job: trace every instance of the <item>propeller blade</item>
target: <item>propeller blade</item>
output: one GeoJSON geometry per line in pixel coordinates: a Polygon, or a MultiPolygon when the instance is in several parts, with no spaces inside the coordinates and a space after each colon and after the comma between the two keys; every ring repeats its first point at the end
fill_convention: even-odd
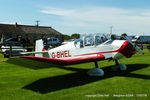
{"type": "Polygon", "coordinates": [[[144,53],[136,44],[135,48],[139,53],[144,54],[144,53]]]}
{"type": "Polygon", "coordinates": [[[144,52],[135,44],[126,36],[125,35],[125,39],[129,41],[133,46],[139,53],[144,54],[144,52]]]}

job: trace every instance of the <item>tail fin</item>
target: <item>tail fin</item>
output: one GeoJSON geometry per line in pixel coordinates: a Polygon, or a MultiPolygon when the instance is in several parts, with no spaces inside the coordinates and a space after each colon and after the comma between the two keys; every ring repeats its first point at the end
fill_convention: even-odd
{"type": "Polygon", "coordinates": [[[35,46],[35,51],[33,52],[23,52],[19,53],[24,55],[27,54],[35,54],[35,57],[43,57],[50,58],[50,57],[47,50],[44,49],[44,47],[42,39],[38,40],[37,39],[35,46]]]}
{"type": "MultiPolygon", "coordinates": [[[[35,48],[35,52],[39,52],[44,51],[44,49],[43,40],[41,38],[40,40],[36,40],[35,48]]],[[[35,54],[36,57],[43,57],[43,54],[35,54]]]]}

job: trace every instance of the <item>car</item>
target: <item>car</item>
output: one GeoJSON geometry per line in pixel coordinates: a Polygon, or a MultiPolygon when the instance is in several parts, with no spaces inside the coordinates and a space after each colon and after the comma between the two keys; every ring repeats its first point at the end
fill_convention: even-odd
{"type": "Polygon", "coordinates": [[[44,44],[51,45],[56,45],[57,46],[61,44],[59,39],[57,38],[56,38],[50,37],[52,38],[47,38],[44,44]],[[47,43],[46,44],[46,42],[47,42],[47,43]]]}
{"type": "Polygon", "coordinates": [[[25,43],[26,43],[25,39],[22,38],[19,42],[18,38],[9,38],[5,40],[4,39],[4,44],[8,45],[12,45],[10,44],[15,45],[19,45],[25,43]]]}

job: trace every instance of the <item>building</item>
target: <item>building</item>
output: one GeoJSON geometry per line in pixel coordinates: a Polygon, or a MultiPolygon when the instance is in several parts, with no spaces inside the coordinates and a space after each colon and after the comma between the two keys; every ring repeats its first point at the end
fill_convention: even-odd
{"type": "Polygon", "coordinates": [[[20,25],[16,23],[17,24],[0,24],[0,37],[1,41],[2,41],[9,38],[17,38],[19,36],[23,37],[25,39],[30,38],[31,44],[34,43],[35,40],[38,39],[52,37],[56,37],[60,39],[60,41],[63,41],[63,34],[50,27],[44,26],[40,26],[24,25],[20,25]]]}

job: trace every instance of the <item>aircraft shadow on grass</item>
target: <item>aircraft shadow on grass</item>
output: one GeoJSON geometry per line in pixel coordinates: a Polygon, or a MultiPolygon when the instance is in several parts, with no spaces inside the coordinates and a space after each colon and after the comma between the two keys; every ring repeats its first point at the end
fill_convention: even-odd
{"type": "Polygon", "coordinates": [[[111,70],[111,68],[112,66],[107,67],[103,68],[103,69],[105,73],[106,74],[102,77],[91,77],[87,75],[87,71],[90,69],[78,69],[67,67],[69,68],[65,67],[58,67],[61,68],[68,70],[76,71],[76,73],[75,73],[64,75],[54,77],[44,78],[36,81],[24,87],[23,88],[27,89],[44,94],[45,93],[56,91],[58,90],[70,88],[78,86],[85,85],[85,84],[101,80],[108,78],[111,78],[115,76],[132,77],[144,79],[150,79],[150,75],[143,75],[132,73],[130,73],[130,72],[144,68],[148,67],[149,65],[150,67],[150,65],[142,64],[130,64],[132,65],[128,65],[128,70],[127,70],[123,72],[115,71],[115,72],[111,70]]]}
{"type": "MultiPolygon", "coordinates": [[[[132,73],[131,72],[145,68],[149,67],[150,65],[150,64],[129,64],[127,70],[125,71],[112,71],[111,67],[113,67],[114,66],[110,66],[102,68],[104,70],[105,74],[103,77],[91,77],[87,75],[87,72],[91,69],[82,69],[69,67],[59,66],[52,66],[55,67],[67,70],[75,71],[75,73],[74,73],[63,75],[52,77],[40,79],[34,82],[23,87],[24,89],[28,89],[42,94],[51,92],[63,89],[71,88],[73,87],[85,85],[85,84],[101,80],[114,77],[114,76],[131,77],[143,79],[150,79],[150,75],[144,75],[140,74],[132,73]]],[[[29,67],[29,64],[23,64],[24,68],[25,67],[36,69],[44,68],[45,67],[39,67],[35,66],[29,67]]],[[[14,61],[8,61],[8,63],[11,63],[16,64],[12,62],[14,61]]],[[[47,65],[45,68],[48,68],[47,65]]],[[[17,65],[19,64],[18,62],[17,65]]],[[[22,63],[20,64],[22,65],[22,63]]],[[[49,67],[50,69],[50,66],[49,67]]]]}

